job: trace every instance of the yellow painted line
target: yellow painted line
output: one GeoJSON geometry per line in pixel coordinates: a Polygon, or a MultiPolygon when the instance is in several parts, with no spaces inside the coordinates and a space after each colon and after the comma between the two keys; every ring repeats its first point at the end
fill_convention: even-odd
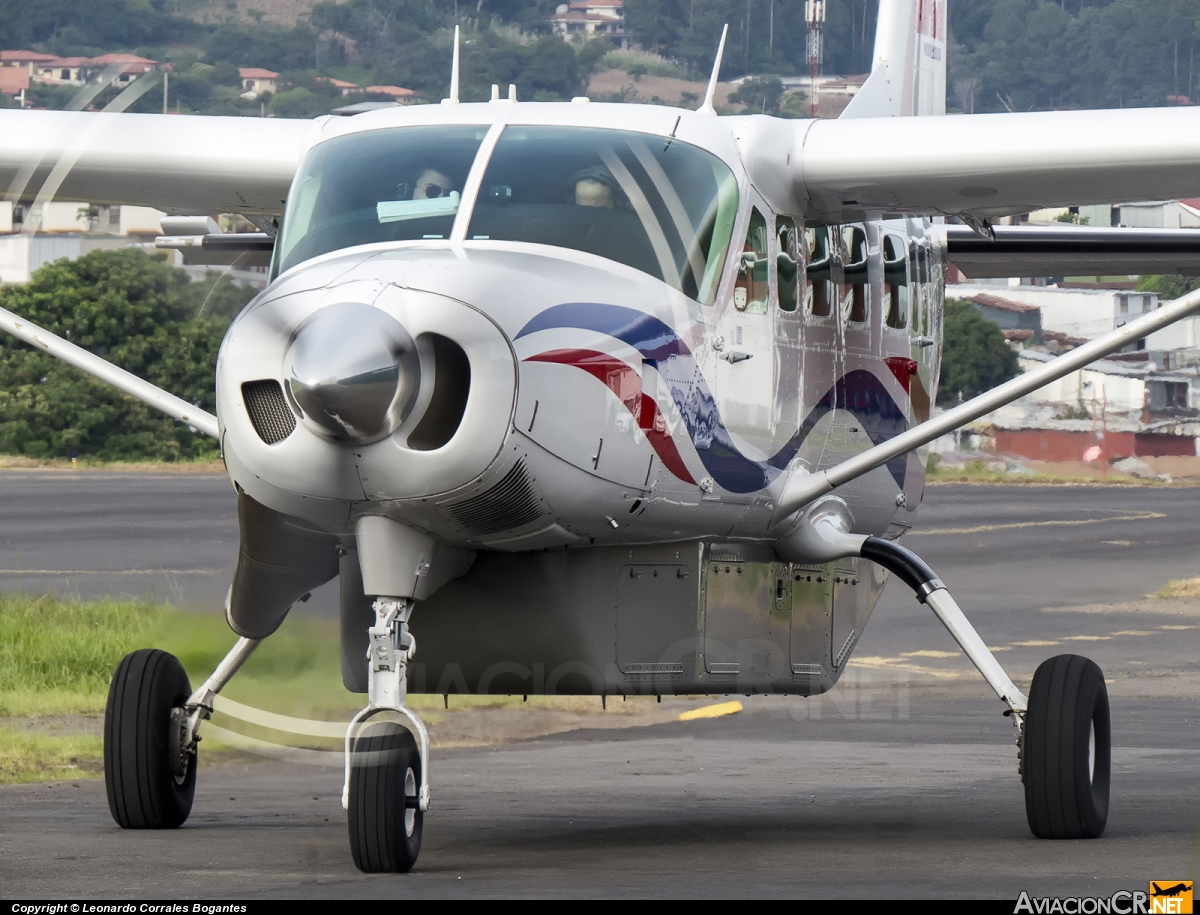
{"type": "Polygon", "coordinates": [[[1111,633],[1113,637],[1122,636],[1126,636],[1139,637],[1157,634],[1152,630],[1122,630],[1111,633]]]}
{"type": "Polygon", "coordinates": [[[1157,628],[1167,631],[1185,631],[1197,628],[1196,626],[1188,625],[1164,625],[1157,628]]]}
{"type": "Polygon", "coordinates": [[[937,528],[925,530],[918,529],[909,532],[907,536],[962,534],[968,534],[1037,527],[1068,526],[1077,526],[1110,522],[1147,520],[1167,517],[1164,513],[1149,511],[1142,511],[1128,514],[1088,519],[1058,519],[1039,521],[1019,522],[958,528],[937,528]]]}
{"type": "Polygon", "coordinates": [[[1029,640],[1025,641],[1015,642],[1012,645],[1020,647],[1051,647],[1059,644],[1059,641],[1043,640],[1029,640]]]}
{"type": "Polygon", "coordinates": [[[714,718],[738,713],[743,710],[743,704],[737,700],[706,706],[682,713],[679,717],[680,721],[714,718]]]}
{"type": "Polygon", "coordinates": [[[903,653],[902,657],[908,658],[917,657],[935,658],[944,659],[959,657],[962,652],[956,652],[936,650],[927,650],[929,649],[903,653]]]}

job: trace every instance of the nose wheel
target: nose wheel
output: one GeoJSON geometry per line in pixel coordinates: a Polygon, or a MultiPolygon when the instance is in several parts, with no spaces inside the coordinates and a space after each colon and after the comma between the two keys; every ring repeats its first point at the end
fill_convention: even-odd
{"type": "Polygon", "coordinates": [[[430,741],[424,723],[406,704],[406,668],[415,650],[415,641],[406,626],[413,607],[410,598],[378,598],[373,603],[377,623],[370,628],[368,707],[352,719],[347,730],[343,806],[347,811],[350,846],[355,865],[364,873],[408,872],[416,863],[421,847],[424,812],[429,806],[428,762],[430,741]],[[411,727],[392,720],[368,720],[383,712],[403,716],[411,727]]]}
{"type": "Polygon", "coordinates": [[[349,837],[354,863],[363,873],[408,872],[416,862],[421,848],[423,817],[418,794],[422,771],[421,756],[412,733],[399,723],[386,721],[366,723],[353,742],[350,772],[348,814],[349,837]]]}
{"type": "Polygon", "coordinates": [[[1061,655],[1044,661],[1036,670],[1032,683],[1022,739],[1022,770],[1029,827],[1036,837],[1058,839],[1099,837],[1105,829],[1108,811],[1111,764],[1111,734],[1108,696],[1101,669],[1090,659],[1074,655],[1061,655]]]}

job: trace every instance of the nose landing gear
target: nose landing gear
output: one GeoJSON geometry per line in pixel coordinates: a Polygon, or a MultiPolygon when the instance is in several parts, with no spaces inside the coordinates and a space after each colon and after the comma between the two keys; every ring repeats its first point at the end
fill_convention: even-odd
{"type": "Polygon", "coordinates": [[[430,804],[427,772],[429,737],[422,720],[406,706],[406,668],[415,651],[415,640],[406,627],[414,602],[409,598],[377,598],[374,603],[376,622],[370,631],[368,707],[354,717],[347,730],[343,806],[348,812],[349,838],[355,865],[364,872],[407,872],[413,867],[420,852],[424,813],[430,804]],[[367,721],[383,711],[403,715],[412,726],[412,730],[397,721],[367,721]]]}

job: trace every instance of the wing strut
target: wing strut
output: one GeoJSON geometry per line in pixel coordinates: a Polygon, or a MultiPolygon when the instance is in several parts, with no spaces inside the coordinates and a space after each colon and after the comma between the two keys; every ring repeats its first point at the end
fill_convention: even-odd
{"type": "Polygon", "coordinates": [[[773,519],[776,524],[821,496],[901,455],[929,443],[938,437],[980,417],[1180,319],[1200,312],[1200,289],[1164,305],[1156,310],[1055,359],[908,430],[827,470],[814,473],[793,470],[786,483],[773,519]]]}
{"type": "Polygon", "coordinates": [[[217,417],[204,411],[125,370],[59,337],[7,310],[0,308],[0,329],[8,332],[22,340],[86,372],[143,401],[174,418],[213,438],[219,438],[219,427],[217,417]]]}

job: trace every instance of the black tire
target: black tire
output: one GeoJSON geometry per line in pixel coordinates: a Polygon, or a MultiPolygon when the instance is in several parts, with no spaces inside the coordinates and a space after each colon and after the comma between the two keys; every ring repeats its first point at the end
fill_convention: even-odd
{"type": "Polygon", "coordinates": [[[370,722],[363,726],[353,743],[350,780],[348,822],[350,843],[355,865],[364,873],[407,872],[414,866],[420,852],[424,813],[416,806],[421,779],[421,760],[415,739],[409,730],[396,722],[370,722]]]}
{"type": "Polygon", "coordinates": [[[196,755],[191,755],[183,777],[175,776],[170,761],[169,737],[172,710],[183,706],[192,693],[188,678],[177,658],[158,649],[141,649],[126,656],[119,665],[111,683],[106,706],[104,730],[104,767],[108,802],[113,818],[121,827],[131,829],[161,829],[178,827],[188,818],[194,798],[196,779],[196,755]]]}
{"type": "Polygon", "coordinates": [[[1029,827],[1036,837],[1051,839],[1097,838],[1104,832],[1108,815],[1111,768],[1111,734],[1108,696],[1102,672],[1094,662],[1081,656],[1062,655],[1043,661],[1033,677],[1026,716],[1022,752],[1022,770],[1029,827]]]}

